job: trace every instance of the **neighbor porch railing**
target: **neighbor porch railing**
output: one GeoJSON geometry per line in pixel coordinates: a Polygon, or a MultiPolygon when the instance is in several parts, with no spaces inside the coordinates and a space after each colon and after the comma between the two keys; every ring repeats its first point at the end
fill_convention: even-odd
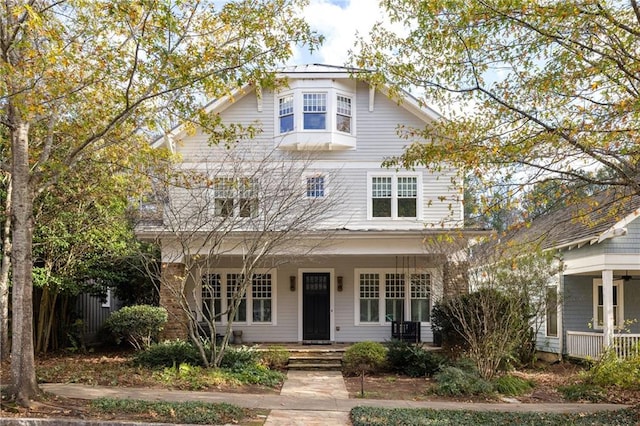
{"type": "MultiPolygon", "coordinates": [[[[567,331],[567,339],[566,344],[568,356],[586,359],[598,359],[604,351],[604,337],[602,333],[588,332],[567,331]]],[[[640,347],[640,334],[614,334],[613,339],[613,349],[619,358],[626,358],[636,354],[640,347]]]]}

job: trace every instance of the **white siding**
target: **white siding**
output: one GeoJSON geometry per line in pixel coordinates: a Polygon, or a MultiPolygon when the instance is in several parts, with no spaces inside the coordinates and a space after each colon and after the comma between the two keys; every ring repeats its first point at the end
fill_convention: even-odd
{"type": "MultiPolygon", "coordinates": [[[[385,220],[381,219],[367,220],[367,174],[376,172],[387,173],[394,171],[381,168],[382,160],[390,156],[401,154],[408,142],[397,135],[398,124],[421,127],[426,124],[404,108],[380,93],[376,93],[374,110],[369,112],[369,89],[364,83],[359,83],[355,102],[357,142],[357,149],[341,151],[321,151],[310,153],[311,164],[300,165],[306,169],[327,175],[328,194],[339,198],[340,209],[339,214],[318,223],[318,228],[377,229],[422,229],[426,227],[456,227],[462,223],[462,206],[460,192],[452,186],[453,171],[433,173],[419,167],[416,171],[422,175],[422,220],[408,219],[385,220]]],[[[220,171],[219,161],[224,161],[229,168],[233,162],[241,163],[248,172],[262,166],[250,163],[261,159],[270,152],[274,162],[299,161],[301,154],[296,152],[273,150],[274,101],[272,92],[263,93],[262,112],[258,111],[255,94],[251,92],[230,105],[221,114],[226,122],[245,124],[259,123],[263,131],[256,138],[240,142],[239,147],[241,161],[229,159],[229,151],[223,146],[210,146],[207,136],[200,133],[185,137],[176,145],[188,168],[199,163],[199,169],[214,175],[220,171]]],[[[193,200],[187,201],[193,205],[193,200]]]]}

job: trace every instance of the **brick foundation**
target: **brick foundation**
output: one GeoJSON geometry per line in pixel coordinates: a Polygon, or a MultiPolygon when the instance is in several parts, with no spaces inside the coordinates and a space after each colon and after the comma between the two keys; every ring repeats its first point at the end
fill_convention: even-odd
{"type": "Polygon", "coordinates": [[[188,339],[187,317],[181,305],[179,293],[182,295],[185,271],[185,265],[181,263],[162,263],[162,276],[160,288],[160,305],[166,309],[168,313],[168,321],[161,335],[161,340],[176,339],[188,339]]]}

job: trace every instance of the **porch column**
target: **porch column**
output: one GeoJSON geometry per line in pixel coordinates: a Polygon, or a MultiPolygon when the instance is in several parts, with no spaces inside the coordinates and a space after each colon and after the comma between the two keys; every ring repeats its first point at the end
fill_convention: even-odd
{"type": "Polygon", "coordinates": [[[613,270],[602,270],[603,294],[603,336],[605,348],[609,348],[613,343],[614,325],[613,294],[613,270]]]}
{"type": "Polygon", "coordinates": [[[188,339],[188,334],[187,315],[184,311],[180,298],[184,290],[183,286],[185,270],[185,265],[182,263],[163,263],[160,290],[160,305],[166,309],[168,314],[168,321],[161,335],[162,340],[173,339],[188,339]]]}

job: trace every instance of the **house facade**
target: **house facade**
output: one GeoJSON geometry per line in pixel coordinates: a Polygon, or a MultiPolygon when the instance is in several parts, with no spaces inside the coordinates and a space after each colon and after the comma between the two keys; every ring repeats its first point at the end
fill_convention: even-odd
{"type": "Polygon", "coordinates": [[[161,304],[168,309],[171,319],[165,331],[166,338],[187,337],[182,296],[198,319],[216,313],[216,326],[242,332],[243,342],[299,342],[322,343],[390,340],[392,321],[418,322],[422,341],[433,341],[430,320],[431,306],[442,295],[447,263],[442,256],[425,250],[424,238],[461,230],[463,224],[462,189],[456,183],[456,173],[444,165],[438,172],[420,168],[401,170],[381,167],[384,159],[401,154],[411,140],[399,136],[400,126],[422,128],[440,118],[435,111],[420,106],[409,94],[392,100],[384,88],[376,88],[354,77],[351,69],[321,65],[310,65],[285,68],[278,76],[286,83],[276,91],[248,86],[207,106],[206,112],[218,116],[221,122],[260,130],[246,130],[246,136],[229,145],[211,143],[211,131],[182,125],[156,143],[171,150],[180,157],[179,169],[199,176],[199,184],[169,185],[162,202],[149,208],[136,227],[139,237],[159,241],[162,249],[161,304]],[[232,305],[238,307],[232,322],[227,311],[232,305]],[[236,292],[240,282],[246,282],[246,292],[236,292]]]}
{"type": "Polygon", "coordinates": [[[640,201],[637,196],[623,197],[620,201],[612,194],[602,194],[589,210],[574,207],[565,209],[550,215],[534,225],[536,234],[543,236],[543,246],[548,250],[556,251],[563,270],[554,282],[550,283],[549,294],[553,294],[557,304],[550,304],[537,337],[538,350],[562,356],[597,359],[607,347],[613,347],[620,357],[629,355],[640,342],[640,206],[640,201]]]}

